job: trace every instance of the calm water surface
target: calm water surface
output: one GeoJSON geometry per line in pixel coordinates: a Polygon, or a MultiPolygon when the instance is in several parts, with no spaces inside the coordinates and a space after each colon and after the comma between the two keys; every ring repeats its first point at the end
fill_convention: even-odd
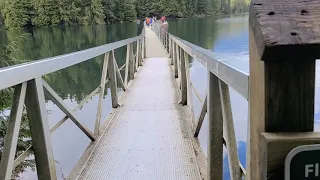
{"type": "MultiPolygon", "coordinates": [[[[249,42],[248,19],[248,15],[233,15],[231,16],[212,17],[200,18],[194,18],[174,20],[169,23],[169,32],[179,37],[204,48],[213,51],[215,55],[215,58],[221,61],[226,61],[240,70],[249,74],[249,42]]],[[[247,100],[234,90],[230,88],[231,101],[235,130],[239,156],[241,162],[245,168],[246,162],[247,129],[248,108],[248,104],[247,100]]],[[[203,100],[205,97],[207,85],[207,71],[205,67],[197,61],[192,59],[190,63],[191,80],[203,100]]],[[[320,89],[320,64],[317,62],[316,69],[316,79],[315,114],[315,131],[320,131],[320,99],[319,95],[320,89]]],[[[200,144],[204,152],[207,153],[208,129],[208,119],[206,117],[199,135],[200,144]]],[[[196,118],[199,117],[201,109],[201,103],[193,91],[192,98],[196,118]]],[[[230,180],[229,172],[228,157],[226,149],[224,149],[224,179],[230,180]]]]}
{"type": "MultiPolygon", "coordinates": [[[[20,50],[12,52],[11,55],[17,59],[17,62],[14,61],[10,63],[16,63],[40,59],[77,51],[133,37],[137,36],[141,31],[141,27],[134,23],[123,23],[125,24],[69,27],[57,27],[22,30],[0,31],[0,46],[14,40],[18,36],[24,33],[30,33],[24,40],[17,43],[17,48],[20,50]]],[[[88,95],[100,85],[103,59],[103,55],[98,57],[45,76],[46,80],[70,108],[74,108],[88,95]]],[[[71,120],[67,120],[64,124],[51,134],[54,157],[56,162],[57,175],[59,179],[63,179],[68,176],[91,141],[87,137],[71,120]]],[[[98,100],[99,96],[97,92],[79,111],[75,112],[76,117],[93,132],[94,130],[94,122],[96,117],[98,100]]],[[[66,115],[49,99],[46,104],[48,112],[49,126],[52,127],[66,115]]],[[[109,94],[109,84],[107,84],[107,92],[105,93],[101,123],[103,122],[111,110],[111,100],[109,94]]],[[[121,48],[115,51],[115,55],[119,68],[125,63],[126,48],[121,48]]],[[[37,179],[36,172],[27,167],[27,171],[21,175],[21,179],[37,179]]],[[[120,88],[119,94],[123,93],[120,88]]]]}
{"type": "MultiPolygon", "coordinates": [[[[222,61],[226,61],[245,72],[249,73],[248,62],[249,57],[248,40],[248,15],[233,16],[194,18],[175,20],[169,21],[169,32],[192,43],[215,52],[215,57],[222,61]]],[[[138,35],[140,28],[134,23],[126,23],[117,25],[105,25],[55,28],[44,28],[31,30],[31,35],[23,42],[18,44],[20,52],[14,52],[13,55],[16,59],[31,60],[45,58],[72,52],[124,39],[138,35]]],[[[100,84],[102,56],[94,59],[65,69],[49,75],[45,77],[49,83],[64,100],[69,107],[76,107],[78,103],[94,90],[100,84]]],[[[53,150],[56,163],[57,174],[60,179],[67,177],[75,165],[90,142],[90,140],[69,120],[58,129],[52,133],[52,138],[53,150]]],[[[230,87],[232,110],[233,115],[239,154],[241,163],[245,166],[245,159],[247,135],[247,120],[248,102],[230,87]]],[[[191,59],[190,63],[191,71],[191,80],[202,99],[204,99],[207,85],[207,72],[205,68],[195,60],[191,59]]],[[[80,120],[93,131],[95,118],[97,109],[98,95],[95,95],[83,108],[75,113],[80,120]]],[[[47,107],[50,127],[54,126],[64,115],[52,101],[48,100],[47,107]]],[[[320,122],[319,85],[319,73],[317,73],[315,111],[315,128],[318,132],[320,122]]],[[[201,145],[205,153],[207,145],[208,122],[206,117],[199,136],[201,145]]],[[[5,43],[23,32],[20,30],[6,32],[0,32],[1,43],[5,43]]],[[[111,107],[109,89],[103,102],[103,107],[102,122],[110,111],[111,107]]],[[[201,110],[201,103],[194,93],[192,98],[196,119],[199,115],[201,110]]],[[[125,58],[125,48],[116,51],[116,57],[119,67],[124,64],[125,58]]],[[[230,179],[229,175],[227,155],[226,150],[224,150],[224,179],[230,179]]],[[[36,173],[30,169],[21,176],[25,179],[36,179],[36,173]]],[[[320,70],[318,63],[317,65],[317,72],[320,70]]]]}

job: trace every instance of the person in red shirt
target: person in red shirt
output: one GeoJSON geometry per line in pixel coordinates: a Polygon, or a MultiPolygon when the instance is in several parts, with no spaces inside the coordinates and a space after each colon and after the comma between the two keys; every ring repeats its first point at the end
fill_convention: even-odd
{"type": "Polygon", "coordinates": [[[149,17],[148,19],[147,17],[146,22],[146,23],[149,28],[150,21],[149,17]]]}

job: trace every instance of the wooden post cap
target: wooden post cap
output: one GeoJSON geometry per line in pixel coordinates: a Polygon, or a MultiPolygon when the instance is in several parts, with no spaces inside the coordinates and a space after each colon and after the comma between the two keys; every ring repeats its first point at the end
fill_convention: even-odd
{"type": "Polygon", "coordinates": [[[254,36],[259,56],[261,60],[275,62],[287,61],[315,60],[320,58],[320,0],[252,0],[250,8],[250,15],[249,20],[254,36]]]}

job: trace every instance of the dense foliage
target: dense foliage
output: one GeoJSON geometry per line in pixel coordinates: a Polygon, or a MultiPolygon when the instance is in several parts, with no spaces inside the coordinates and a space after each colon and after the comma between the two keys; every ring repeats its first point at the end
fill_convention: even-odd
{"type": "MultiPolygon", "coordinates": [[[[13,101],[13,96],[14,88],[8,88],[0,91],[0,160],[4,149],[4,142],[8,124],[9,118],[9,113],[11,105],[13,101]]],[[[15,37],[11,42],[4,46],[0,46],[0,67],[8,66],[16,64],[23,63],[15,58],[10,54],[19,50],[17,44],[25,39],[29,34],[22,34],[22,35],[15,37]]],[[[22,115],[22,119],[20,127],[15,158],[16,158],[20,155],[27,149],[31,146],[31,135],[29,126],[28,122],[28,118],[25,109],[22,115]]],[[[34,159],[26,159],[16,167],[13,171],[12,175],[12,179],[19,179],[19,175],[26,170],[27,166],[28,167],[34,170],[35,168],[35,163],[34,159]]]]}
{"type": "Polygon", "coordinates": [[[176,17],[184,17],[196,15],[208,15],[241,11],[246,11],[250,0],[0,0],[0,25],[4,25],[8,28],[12,28],[28,26],[41,26],[58,25],[81,24],[99,24],[119,22],[129,21],[133,21],[137,18],[143,18],[147,16],[161,16],[163,15],[175,18],[176,17]]]}

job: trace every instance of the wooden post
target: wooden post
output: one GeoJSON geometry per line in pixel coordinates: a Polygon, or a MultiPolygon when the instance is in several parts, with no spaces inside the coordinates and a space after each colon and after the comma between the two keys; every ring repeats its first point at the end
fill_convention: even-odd
{"type": "Polygon", "coordinates": [[[170,41],[169,33],[167,33],[167,53],[171,52],[170,51],[169,47],[170,49],[169,45],[170,41]]]}
{"type": "Polygon", "coordinates": [[[144,39],[144,58],[145,60],[147,58],[146,53],[146,38],[145,35],[143,41],[144,39]]]}
{"type": "Polygon", "coordinates": [[[171,58],[170,64],[172,65],[172,46],[171,48],[172,44],[172,41],[170,37],[169,38],[169,58],[171,58]]]}
{"type": "Polygon", "coordinates": [[[108,72],[110,80],[110,88],[111,92],[112,106],[113,108],[117,108],[119,106],[118,102],[117,81],[116,76],[115,63],[117,62],[114,62],[114,52],[112,49],[112,53],[109,52],[108,68],[108,72]]]}
{"type": "Polygon", "coordinates": [[[185,54],[183,50],[181,49],[180,51],[181,55],[180,59],[181,59],[180,73],[181,75],[180,79],[181,81],[181,99],[179,103],[179,104],[186,105],[187,105],[187,82],[186,65],[185,66],[186,61],[185,54]]]}
{"type": "Polygon", "coordinates": [[[179,56],[179,48],[178,44],[175,44],[175,53],[174,57],[175,55],[174,62],[174,74],[175,78],[178,78],[178,70],[179,56]]]}
{"type": "Polygon", "coordinates": [[[220,96],[219,82],[219,78],[209,71],[208,72],[208,91],[207,100],[209,127],[209,140],[208,145],[207,160],[208,176],[207,180],[222,180],[223,176],[223,119],[221,103],[220,96]]]}
{"type": "Polygon", "coordinates": [[[0,169],[0,179],[5,180],[11,180],[11,178],[13,167],[14,161],[17,145],[20,127],[24,105],[25,98],[26,92],[27,84],[25,81],[25,83],[17,85],[15,88],[14,97],[11,110],[10,113],[10,119],[9,119],[5,138],[4,143],[3,151],[1,160],[0,169]]]}
{"type": "Polygon", "coordinates": [[[194,135],[194,137],[198,137],[199,133],[203,123],[203,121],[207,112],[207,96],[206,94],[205,100],[203,102],[201,108],[202,106],[201,110],[197,123],[194,135]]]}
{"type": "Polygon", "coordinates": [[[45,103],[45,99],[43,87],[41,78],[35,78],[37,79],[29,80],[27,86],[28,86],[27,91],[25,102],[30,126],[32,141],[33,150],[35,158],[38,177],[39,180],[56,180],[57,178],[56,176],[55,163],[52,150],[51,140],[48,121],[47,115],[47,111],[45,103]]]}
{"type": "Polygon", "coordinates": [[[142,57],[143,51],[142,42],[142,38],[139,42],[139,49],[138,60],[139,66],[140,66],[144,65],[142,64],[143,58],[142,57]]]}
{"type": "Polygon", "coordinates": [[[168,41],[166,40],[168,40],[166,31],[165,34],[165,49],[167,54],[168,50],[168,41]]]}
{"type": "Polygon", "coordinates": [[[275,147],[288,153],[288,149],[284,150],[286,145],[284,140],[289,135],[283,135],[278,142],[282,146],[267,146],[271,136],[261,135],[264,132],[274,133],[285,132],[313,132],[314,120],[315,68],[315,60],[320,57],[320,31],[316,24],[320,23],[319,18],[310,18],[316,12],[320,12],[319,2],[315,0],[307,1],[292,0],[289,4],[287,0],[253,0],[251,3],[249,20],[250,58],[249,103],[250,112],[249,117],[250,128],[248,137],[247,158],[247,180],[267,179],[284,179],[284,159],[287,153],[282,154],[282,157],[278,159],[277,164],[272,170],[268,160],[273,158],[264,156],[275,151],[275,147]]]}
{"type": "Polygon", "coordinates": [[[96,117],[95,128],[94,133],[95,137],[98,137],[99,135],[100,124],[102,111],[102,103],[104,95],[105,89],[107,71],[108,67],[108,63],[109,53],[105,53],[105,57],[104,58],[102,74],[101,79],[99,95],[98,107],[96,117]]]}
{"type": "Polygon", "coordinates": [[[142,62],[144,58],[144,40],[142,38],[141,43],[141,50],[142,62]]]}
{"type": "Polygon", "coordinates": [[[135,72],[134,68],[135,64],[134,66],[134,58],[133,49],[133,45],[131,42],[130,46],[129,59],[129,76],[130,80],[133,80],[134,78],[134,70],[135,72]]]}
{"type": "Polygon", "coordinates": [[[140,40],[137,40],[137,44],[136,55],[135,59],[136,57],[135,64],[135,72],[137,72],[139,65],[139,60],[140,48],[140,44],[139,46],[140,42],[139,44],[140,40]]]}
{"type": "Polygon", "coordinates": [[[130,53],[130,48],[131,44],[129,44],[127,45],[126,60],[125,75],[125,79],[124,81],[126,82],[124,82],[127,87],[129,81],[128,79],[129,73],[130,55],[131,51],[130,53]]]}
{"type": "Polygon", "coordinates": [[[162,31],[162,42],[164,49],[165,47],[165,33],[164,29],[162,29],[163,33],[162,31]]]}
{"type": "Polygon", "coordinates": [[[172,61],[172,65],[174,65],[175,57],[175,43],[172,39],[172,45],[171,43],[172,51],[172,56],[171,57],[172,61]]]}
{"type": "Polygon", "coordinates": [[[239,167],[240,161],[239,161],[237,144],[235,134],[233,118],[232,113],[231,103],[230,99],[229,88],[227,84],[221,80],[219,80],[220,94],[223,116],[223,126],[224,138],[225,140],[228,153],[228,157],[230,174],[231,180],[242,180],[241,171],[239,167]]]}
{"type": "Polygon", "coordinates": [[[180,46],[178,46],[178,56],[177,61],[178,75],[179,87],[181,90],[181,64],[182,50],[180,46]]]}

